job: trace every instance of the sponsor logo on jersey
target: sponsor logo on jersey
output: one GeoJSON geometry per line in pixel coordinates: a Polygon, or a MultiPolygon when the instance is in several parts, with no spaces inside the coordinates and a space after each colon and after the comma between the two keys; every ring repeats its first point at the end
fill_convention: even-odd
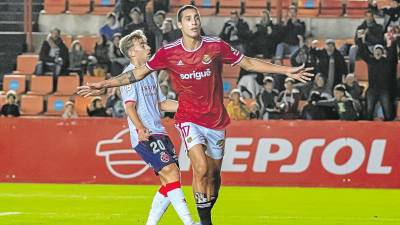
{"type": "Polygon", "coordinates": [[[206,55],[203,56],[202,64],[203,63],[204,64],[210,64],[212,61],[210,56],[206,54],[206,55]]]}
{"type": "Polygon", "coordinates": [[[191,79],[200,80],[205,77],[210,77],[211,75],[211,69],[206,69],[205,71],[201,71],[201,72],[194,71],[191,73],[184,74],[180,74],[180,78],[183,80],[189,80],[191,79]]]}
{"type": "Polygon", "coordinates": [[[181,61],[183,60],[179,60],[176,65],[181,66],[183,66],[185,64],[181,61]]]}

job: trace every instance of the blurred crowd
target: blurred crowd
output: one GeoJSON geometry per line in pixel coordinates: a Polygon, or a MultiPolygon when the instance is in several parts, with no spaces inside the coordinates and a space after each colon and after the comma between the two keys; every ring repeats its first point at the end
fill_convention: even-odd
{"type": "MultiPolygon", "coordinates": [[[[291,5],[282,21],[277,22],[271,19],[269,10],[262,11],[260,21],[252,28],[237,11],[232,11],[229,18],[223,26],[218,36],[246,55],[269,60],[277,65],[289,60],[292,66],[300,66],[313,67],[315,76],[311,82],[304,84],[277,74],[256,74],[241,69],[236,89],[231,90],[226,104],[227,110],[233,120],[303,119],[310,120],[336,119],[345,120],[375,119],[392,120],[396,117],[396,99],[399,93],[397,66],[400,42],[400,28],[399,24],[400,6],[398,2],[393,0],[390,7],[378,8],[376,1],[370,1],[369,9],[365,14],[365,19],[354,32],[354,45],[348,44],[337,46],[335,40],[329,38],[323,43],[319,43],[306,33],[306,23],[298,18],[296,4],[291,5]],[[368,66],[368,82],[359,82],[354,74],[356,60],[363,60],[368,66]],[[384,24],[379,24],[375,19],[376,15],[384,17],[384,24]]],[[[176,28],[172,18],[168,18],[169,1],[154,1],[151,5],[145,0],[126,1],[119,0],[114,11],[106,16],[106,21],[99,31],[99,37],[91,55],[86,54],[79,41],[74,41],[68,49],[61,37],[61,31],[56,28],[52,29],[42,44],[39,55],[39,62],[36,67],[35,75],[51,74],[55,77],[53,86],[56,90],[57,76],[77,73],[82,80],[83,76],[117,76],[129,64],[129,60],[119,51],[119,43],[122,37],[137,29],[143,30],[147,37],[153,53],[162,46],[181,37],[180,30],[176,28]]],[[[102,116],[125,117],[119,89],[110,90],[104,105],[102,98],[93,98],[87,109],[88,116],[102,116]]],[[[162,91],[170,99],[178,99],[170,83],[167,71],[160,71],[159,80],[162,91]]],[[[17,107],[15,93],[7,93],[7,104],[1,110],[4,115],[12,114],[19,115],[13,104],[17,107]]],[[[74,101],[69,101],[62,117],[75,119],[74,101]]],[[[172,113],[165,113],[165,117],[173,117],[172,113]]]]}

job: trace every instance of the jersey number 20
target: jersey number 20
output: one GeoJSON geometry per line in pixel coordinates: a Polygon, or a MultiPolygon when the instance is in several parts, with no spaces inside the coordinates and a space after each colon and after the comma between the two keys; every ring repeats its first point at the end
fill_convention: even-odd
{"type": "Polygon", "coordinates": [[[167,150],[166,149],[162,141],[160,140],[155,140],[157,141],[153,141],[150,143],[150,147],[152,148],[154,154],[156,154],[162,150],[165,151],[163,150],[167,150]]]}

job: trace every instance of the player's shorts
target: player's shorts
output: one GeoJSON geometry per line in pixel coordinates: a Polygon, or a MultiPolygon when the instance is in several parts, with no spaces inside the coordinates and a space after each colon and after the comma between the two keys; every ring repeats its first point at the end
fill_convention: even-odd
{"type": "Polygon", "coordinates": [[[174,163],[178,164],[178,158],[175,151],[173,144],[168,136],[164,135],[152,135],[149,137],[149,141],[144,141],[140,142],[134,149],[148,165],[152,167],[157,175],[159,171],[160,171],[166,166],[174,163]]]}
{"type": "Polygon", "coordinates": [[[215,159],[222,159],[224,155],[225,134],[225,130],[217,130],[208,128],[189,122],[180,123],[176,124],[176,128],[177,128],[181,136],[183,142],[187,152],[194,146],[198,144],[201,144],[207,147],[205,152],[210,158],[215,159]]]}

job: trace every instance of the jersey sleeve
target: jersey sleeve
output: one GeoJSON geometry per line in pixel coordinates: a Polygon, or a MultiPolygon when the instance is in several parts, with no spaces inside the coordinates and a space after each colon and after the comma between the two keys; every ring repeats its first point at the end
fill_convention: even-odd
{"type": "Polygon", "coordinates": [[[160,48],[146,63],[146,67],[147,66],[149,70],[153,71],[165,69],[167,68],[167,57],[166,51],[164,48],[160,48]]]}
{"type": "Polygon", "coordinates": [[[121,86],[120,88],[121,96],[122,100],[124,103],[125,104],[129,102],[136,102],[137,100],[137,92],[134,84],[128,84],[130,85],[121,86]]]}
{"type": "Polygon", "coordinates": [[[237,64],[241,61],[244,56],[240,51],[232,47],[227,43],[221,40],[220,45],[221,54],[222,58],[222,62],[226,64],[230,64],[233,66],[237,64]]]}

